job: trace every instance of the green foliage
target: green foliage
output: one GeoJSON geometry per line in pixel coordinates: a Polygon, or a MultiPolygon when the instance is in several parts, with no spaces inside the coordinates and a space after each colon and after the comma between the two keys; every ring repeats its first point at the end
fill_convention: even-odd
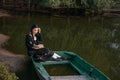
{"type": "Polygon", "coordinates": [[[53,7],[58,7],[60,4],[60,0],[49,0],[50,6],[53,7]]]}
{"type": "Polygon", "coordinates": [[[85,8],[94,9],[99,9],[103,10],[108,9],[115,5],[115,1],[113,0],[44,0],[44,3],[48,3],[48,6],[55,8],[60,7],[66,7],[70,8],[83,7],[84,5],[85,8]],[[79,2],[80,5],[79,6],[77,2],[79,2]]]}
{"type": "Polygon", "coordinates": [[[75,1],[77,0],[61,0],[61,4],[68,7],[77,7],[76,2],[75,1]]]}
{"type": "Polygon", "coordinates": [[[77,7],[76,2],[76,0],[49,0],[50,6],[53,7],[69,7],[69,8],[73,7],[77,7]]]}
{"type": "Polygon", "coordinates": [[[0,63],[0,80],[18,80],[18,77],[14,74],[16,73],[11,73],[8,68],[3,65],[0,63]]]}
{"type": "Polygon", "coordinates": [[[109,9],[115,5],[115,1],[113,0],[81,0],[81,4],[84,5],[85,8],[93,9],[100,10],[104,10],[109,9]]]}
{"type": "MultiPolygon", "coordinates": [[[[115,2],[118,0],[30,0],[31,1],[32,4],[39,5],[47,7],[57,8],[58,7],[63,7],[74,8],[81,7],[97,10],[103,10],[108,9],[115,5],[115,2]]],[[[10,1],[14,2],[14,0],[7,0],[8,2],[12,2],[10,1]]],[[[28,0],[24,0],[25,2],[30,1],[28,0]]]]}
{"type": "Polygon", "coordinates": [[[89,0],[81,0],[81,5],[87,8],[89,5],[87,2],[89,0]]]}
{"type": "Polygon", "coordinates": [[[114,0],[94,0],[94,4],[96,4],[96,8],[99,9],[104,9],[102,10],[108,9],[115,5],[115,4],[114,0]]]}

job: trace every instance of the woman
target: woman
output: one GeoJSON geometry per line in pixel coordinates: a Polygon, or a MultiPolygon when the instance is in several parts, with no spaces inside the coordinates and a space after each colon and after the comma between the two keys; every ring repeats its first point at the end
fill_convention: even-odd
{"type": "Polygon", "coordinates": [[[31,29],[30,30],[29,34],[26,35],[26,40],[27,52],[29,56],[30,54],[30,56],[35,54],[36,52],[37,51],[42,48],[44,48],[44,45],[42,44],[40,44],[41,38],[41,29],[36,25],[32,25],[31,29]]]}
{"type": "MultiPolygon", "coordinates": [[[[41,56],[44,55],[46,55],[42,53],[42,50],[46,50],[43,44],[40,44],[41,39],[42,41],[41,35],[41,31],[40,27],[37,26],[39,25],[32,25],[31,29],[30,30],[29,34],[26,35],[26,43],[28,55],[31,56],[32,55],[33,56],[35,54],[40,54],[41,56]]],[[[61,56],[60,56],[55,53],[53,53],[52,58],[56,60],[61,60],[61,56]]]]}

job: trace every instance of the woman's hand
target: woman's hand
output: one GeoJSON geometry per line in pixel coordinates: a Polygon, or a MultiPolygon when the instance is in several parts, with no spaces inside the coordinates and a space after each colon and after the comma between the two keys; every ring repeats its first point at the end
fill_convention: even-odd
{"type": "Polygon", "coordinates": [[[38,47],[39,49],[44,48],[44,45],[38,45],[38,47]]]}
{"type": "Polygon", "coordinates": [[[44,47],[44,45],[36,45],[32,48],[37,49],[45,48],[44,47]]]}
{"type": "Polygon", "coordinates": [[[38,32],[41,33],[41,28],[38,28],[38,32]]]}

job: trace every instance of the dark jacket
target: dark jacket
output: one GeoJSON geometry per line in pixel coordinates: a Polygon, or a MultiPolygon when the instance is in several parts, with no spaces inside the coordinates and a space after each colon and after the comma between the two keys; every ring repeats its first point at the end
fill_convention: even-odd
{"type": "Polygon", "coordinates": [[[41,34],[39,33],[34,36],[36,36],[36,40],[33,39],[31,33],[30,33],[26,35],[26,38],[25,43],[27,48],[27,52],[29,56],[30,55],[36,51],[33,47],[34,44],[38,45],[42,39],[41,38],[41,34]]]}

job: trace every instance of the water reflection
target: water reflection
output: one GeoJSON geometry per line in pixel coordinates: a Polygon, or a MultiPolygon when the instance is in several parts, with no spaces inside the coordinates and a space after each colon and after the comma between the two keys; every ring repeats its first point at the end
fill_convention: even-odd
{"type": "Polygon", "coordinates": [[[111,34],[112,40],[110,44],[110,47],[114,49],[119,50],[120,48],[120,41],[118,37],[120,36],[119,28],[120,24],[118,23],[114,24],[115,26],[115,28],[113,29],[111,34]]]}
{"type": "Polygon", "coordinates": [[[24,68],[19,70],[16,74],[17,74],[18,77],[19,75],[19,79],[22,80],[39,80],[39,79],[32,64],[32,61],[29,59],[28,59],[25,64],[25,67],[24,68]]]}
{"type": "MultiPolygon", "coordinates": [[[[28,33],[30,27],[33,23],[37,23],[42,29],[42,35],[43,39],[42,43],[46,45],[45,46],[53,50],[65,50],[72,51],[79,54],[79,55],[98,68],[102,71],[112,79],[114,80],[118,80],[120,79],[119,75],[120,71],[119,69],[120,65],[118,65],[120,61],[120,55],[118,50],[115,50],[119,48],[119,44],[120,40],[119,35],[120,29],[118,24],[116,29],[116,25],[112,25],[120,22],[116,22],[116,21],[120,20],[120,18],[105,18],[100,16],[96,17],[72,17],[46,16],[32,15],[28,14],[30,15],[15,15],[9,18],[5,17],[0,18],[0,32],[6,34],[10,36],[11,38],[8,43],[6,48],[18,54],[25,54],[26,56],[26,49],[24,43],[25,34],[28,33]]],[[[25,70],[26,75],[28,73],[30,73],[29,72],[25,70]]],[[[29,66],[26,68],[30,68],[29,66]]],[[[29,75],[27,75],[27,76],[31,76],[29,75]]]]}

